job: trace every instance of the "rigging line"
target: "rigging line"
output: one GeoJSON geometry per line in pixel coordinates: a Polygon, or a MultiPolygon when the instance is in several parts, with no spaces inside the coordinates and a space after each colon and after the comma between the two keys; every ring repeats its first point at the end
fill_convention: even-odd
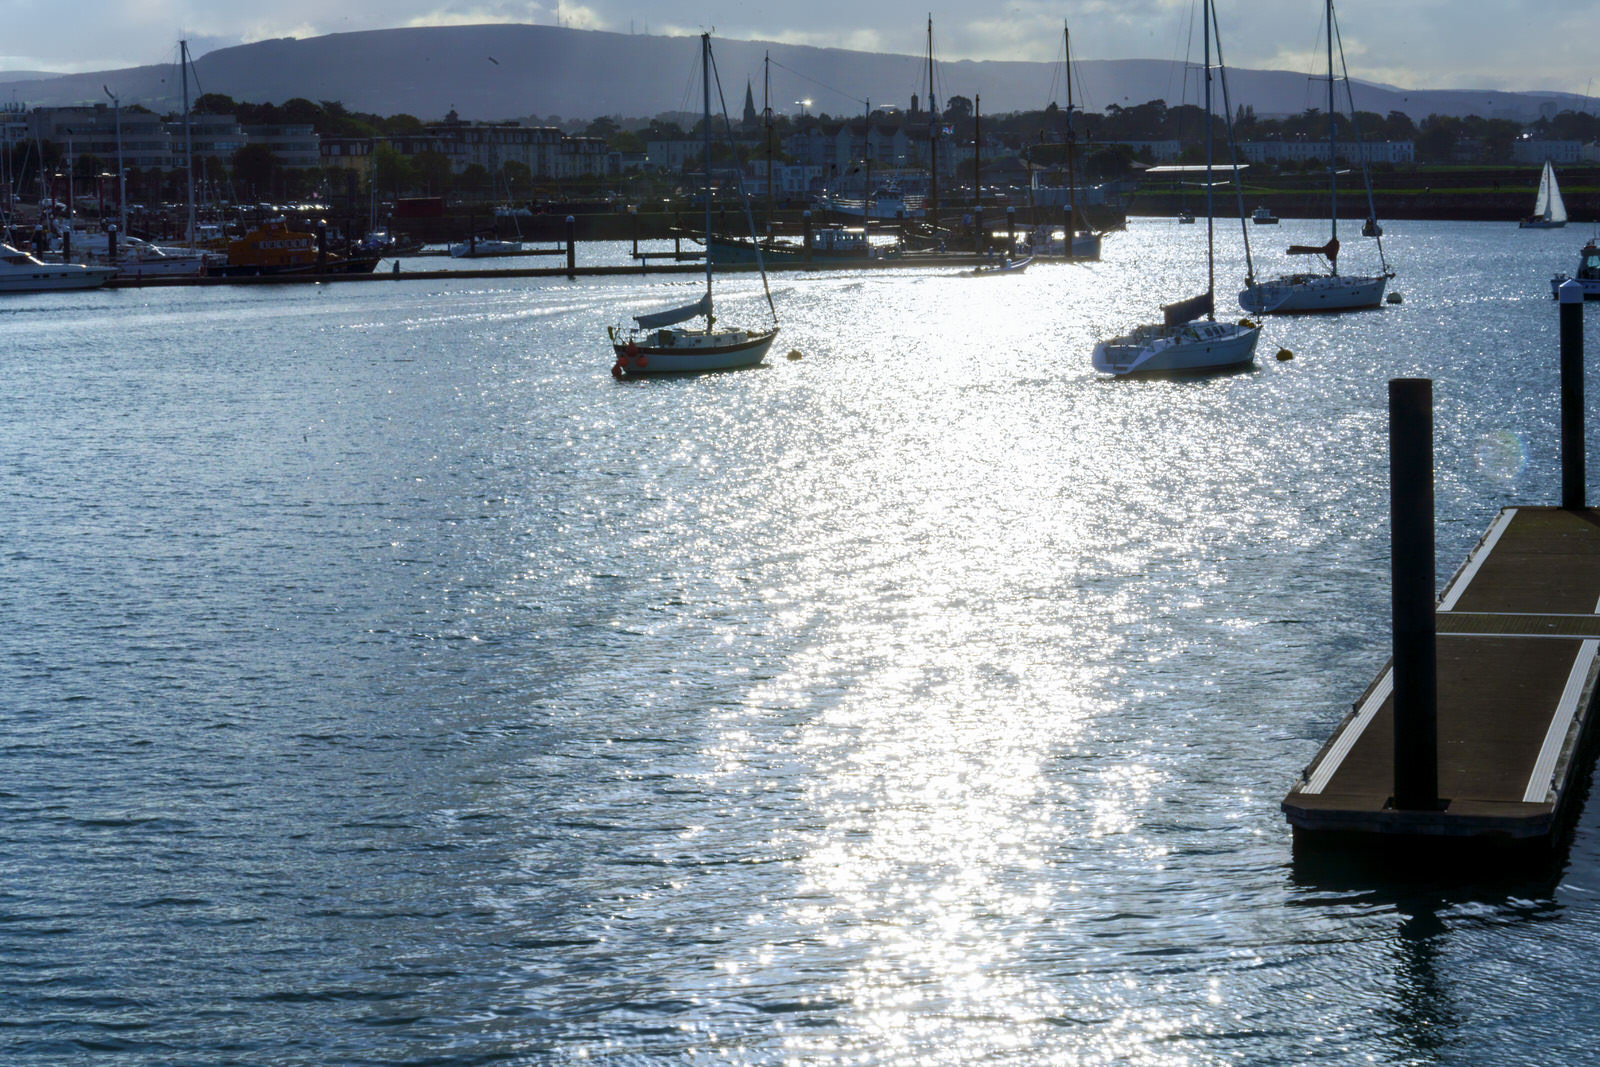
{"type": "MultiPolygon", "coordinates": [[[[1375,222],[1377,218],[1375,202],[1366,154],[1360,134],[1355,103],[1342,42],[1342,32],[1335,13],[1333,21],[1335,38],[1338,48],[1340,63],[1346,87],[1346,93],[1350,108],[1350,121],[1352,136],[1366,191],[1369,207],[1369,219],[1375,222]]],[[[1380,258],[1380,265],[1386,273],[1388,269],[1386,257],[1382,247],[1381,232],[1375,238],[1380,258]]]]}
{"type": "Polygon", "coordinates": [[[802,79],[852,102],[865,105],[867,101],[854,97],[847,92],[822,82],[774,60],[772,65],[788,72],[802,79]]]}
{"type": "Polygon", "coordinates": [[[1227,83],[1225,62],[1223,56],[1220,29],[1213,6],[1211,13],[1213,32],[1212,36],[1216,47],[1216,60],[1223,100],[1230,165],[1239,213],[1247,266],[1247,280],[1253,280],[1253,264],[1249,240],[1249,229],[1244,208],[1243,192],[1233,128],[1233,116],[1227,83]]]}
{"type": "MultiPolygon", "coordinates": [[[[706,53],[711,62],[711,73],[716,84],[736,178],[736,184],[748,226],[765,295],[774,324],[778,321],[765,269],[759,241],[755,237],[755,229],[753,217],[743,181],[743,169],[734,140],[719,71],[713,54],[710,49],[708,37],[706,53]]],[[[708,209],[710,196],[709,173],[711,162],[708,154],[704,164],[707,170],[707,187],[708,209]]],[[[706,257],[709,265],[711,254],[711,236],[708,229],[706,236],[706,257]]],[[[770,170],[766,177],[770,188],[773,177],[770,170]]]]}

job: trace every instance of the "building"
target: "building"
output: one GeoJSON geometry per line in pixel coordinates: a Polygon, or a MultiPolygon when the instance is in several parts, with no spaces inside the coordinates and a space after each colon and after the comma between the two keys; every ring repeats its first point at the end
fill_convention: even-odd
{"type": "MultiPolygon", "coordinates": [[[[1305,163],[1310,161],[1327,162],[1329,157],[1329,146],[1327,140],[1246,141],[1237,146],[1240,159],[1250,163],[1283,162],[1305,163]]],[[[1381,141],[1335,142],[1335,155],[1337,159],[1352,162],[1403,164],[1415,162],[1414,142],[1408,141],[1381,141]]]]}
{"type": "Polygon", "coordinates": [[[1545,140],[1523,137],[1512,142],[1512,162],[1541,165],[1547,161],[1560,165],[1577,163],[1582,159],[1583,143],[1575,140],[1545,140]]]}
{"type": "Polygon", "coordinates": [[[264,145],[270,149],[281,166],[292,168],[308,168],[322,166],[322,155],[319,136],[312,125],[258,125],[242,127],[247,143],[254,145],[264,145]]]}
{"type": "MultiPolygon", "coordinates": [[[[59,108],[36,108],[26,114],[25,138],[56,143],[72,157],[92,154],[114,168],[118,157],[118,110],[101,102],[92,106],[59,108]]],[[[123,165],[128,168],[169,170],[173,165],[170,140],[161,118],[144,110],[120,109],[120,118],[123,165]]]]}

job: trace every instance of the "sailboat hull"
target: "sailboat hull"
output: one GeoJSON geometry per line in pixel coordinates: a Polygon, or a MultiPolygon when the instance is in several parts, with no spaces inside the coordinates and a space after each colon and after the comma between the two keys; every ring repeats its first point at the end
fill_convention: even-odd
{"type": "Polygon", "coordinates": [[[672,342],[665,344],[640,345],[636,342],[613,343],[616,356],[616,374],[627,377],[737,369],[761,363],[779,331],[775,328],[760,332],[733,330],[712,332],[681,330],[662,331],[672,342]]]}
{"type": "Polygon", "coordinates": [[[1194,375],[1240,369],[1252,365],[1260,327],[1226,323],[1202,322],[1177,327],[1145,326],[1126,336],[1100,342],[1094,349],[1092,363],[1097,371],[1118,377],[1194,375]]]}
{"type": "Polygon", "coordinates": [[[1529,229],[1562,228],[1566,226],[1566,220],[1559,221],[1544,219],[1527,219],[1519,222],[1519,228],[1529,229]]]}
{"type": "Polygon", "coordinates": [[[1293,275],[1249,287],[1240,292],[1238,300],[1241,309],[1253,314],[1309,314],[1323,312],[1335,312],[1380,306],[1389,276],[1293,275]]]}

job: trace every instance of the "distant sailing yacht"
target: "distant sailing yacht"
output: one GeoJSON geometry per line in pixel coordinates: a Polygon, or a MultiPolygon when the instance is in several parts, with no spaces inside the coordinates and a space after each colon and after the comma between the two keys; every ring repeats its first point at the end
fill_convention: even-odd
{"type": "MultiPolygon", "coordinates": [[[[1381,242],[1377,245],[1382,270],[1378,274],[1358,275],[1340,275],[1337,264],[1340,245],[1338,238],[1337,157],[1335,95],[1336,81],[1333,54],[1335,28],[1332,0],[1326,0],[1328,72],[1328,169],[1330,192],[1330,240],[1324,245],[1292,245],[1286,250],[1289,255],[1319,255],[1326,258],[1328,273],[1293,273],[1260,283],[1247,276],[1245,289],[1238,296],[1239,305],[1246,311],[1255,314],[1333,312],[1380,306],[1391,274],[1383,257],[1381,242]]],[[[1376,222],[1368,184],[1369,216],[1364,232],[1376,236],[1382,233],[1376,222]]],[[[1354,130],[1354,110],[1352,101],[1352,126],[1354,130]]],[[[1348,87],[1348,71],[1344,78],[1348,87]]]]}
{"type": "MultiPolygon", "coordinates": [[[[1127,334],[1098,343],[1091,359],[1096,370],[1117,376],[1204,373],[1251,365],[1261,328],[1244,320],[1238,323],[1216,322],[1214,311],[1214,199],[1212,179],[1212,90],[1211,37],[1214,25],[1210,0],[1203,0],[1206,178],[1207,254],[1207,292],[1163,307],[1163,323],[1142,325],[1127,334]]],[[[1241,217],[1241,228],[1248,249],[1248,232],[1241,217]]]]}
{"type": "Polygon", "coordinates": [[[1567,214],[1552,163],[1547,160],[1544,165],[1538,190],[1533,215],[1519,222],[1519,228],[1560,228],[1566,226],[1567,214]]]}
{"type": "MultiPolygon", "coordinates": [[[[702,34],[704,171],[705,229],[708,241],[705,263],[705,293],[696,303],[651,314],[634,316],[636,326],[625,331],[617,326],[607,328],[616,359],[611,371],[614,377],[733,369],[760,364],[778,332],[776,314],[768,291],[767,298],[774,325],[765,329],[718,328],[712,305],[713,266],[709,248],[711,229],[711,121],[710,90],[712,66],[710,34],[702,34]],[[707,322],[703,330],[683,328],[677,325],[702,315],[707,322]]],[[[767,281],[763,266],[762,275],[764,290],[767,281]]]]}

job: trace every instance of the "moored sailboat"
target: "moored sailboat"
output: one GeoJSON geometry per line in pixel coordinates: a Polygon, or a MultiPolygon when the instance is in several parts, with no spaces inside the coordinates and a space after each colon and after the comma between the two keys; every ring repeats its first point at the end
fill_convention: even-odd
{"type": "MultiPolygon", "coordinates": [[[[1205,112],[1207,252],[1207,290],[1202,294],[1163,306],[1163,322],[1138,326],[1129,333],[1099,342],[1092,353],[1094,369],[1117,377],[1206,373],[1240,368],[1252,364],[1261,328],[1247,320],[1236,323],[1216,322],[1214,309],[1215,275],[1213,166],[1211,37],[1215,26],[1210,0],[1202,0],[1205,112]]],[[[1241,214],[1241,230],[1248,251],[1248,234],[1241,214]]]]}
{"type": "MultiPolygon", "coordinates": [[[[654,313],[634,316],[634,328],[608,327],[608,335],[616,358],[611,371],[614,377],[735,369],[760,364],[779,331],[769,290],[766,295],[773,322],[772,327],[758,329],[718,327],[713,305],[713,257],[705,256],[705,293],[695,303],[654,313]],[[692,329],[680,325],[700,316],[705,319],[704,329],[692,329]]],[[[712,66],[710,34],[702,34],[704,171],[705,233],[711,235],[711,121],[710,90],[712,66]]],[[[763,266],[762,275],[764,290],[767,278],[763,266]]]]}
{"type": "MultiPolygon", "coordinates": [[[[1256,314],[1334,312],[1380,306],[1389,279],[1393,277],[1384,257],[1368,182],[1369,215],[1363,232],[1377,240],[1381,271],[1370,274],[1340,275],[1338,267],[1338,226],[1336,74],[1333,59],[1335,28],[1332,0],[1326,0],[1328,107],[1328,160],[1330,237],[1324,245],[1289,245],[1287,255],[1321,255],[1327,264],[1327,271],[1287,273],[1269,281],[1259,282],[1249,275],[1237,301],[1245,311],[1256,314]]],[[[1354,126],[1354,110],[1352,97],[1352,130],[1354,126]]],[[[1344,77],[1348,88],[1348,71],[1344,77]]],[[[1367,172],[1363,161],[1363,177],[1367,172]]]]}

